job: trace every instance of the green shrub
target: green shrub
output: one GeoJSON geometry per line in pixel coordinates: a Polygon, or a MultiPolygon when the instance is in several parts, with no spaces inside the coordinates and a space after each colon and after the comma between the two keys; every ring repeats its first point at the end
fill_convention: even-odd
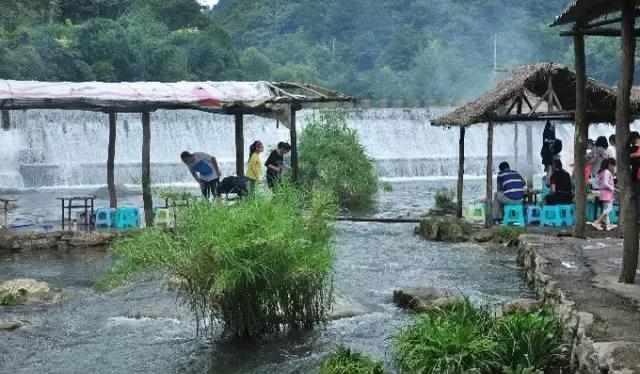
{"type": "Polygon", "coordinates": [[[440,210],[449,211],[455,211],[457,208],[456,203],[454,199],[455,194],[453,190],[442,189],[437,191],[434,197],[435,203],[435,207],[440,210]]]}
{"type": "Polygon", "coordinates": [[[497,345],[491,338],[492,319],[487,311],[475,308],[466,300],[465,302],[443,310],[432,313],[423,314],[410,326],[401,331],[399,335],[395,337],[394,348],[394,357],[397,367],[404,373],[450,373],[487,372],[499,367],[495,350],[497,345]]]}
{"type": "Polygon", "coordinates": [[[356,131],[347,127],[344,115],[337,112],[322,112],[312,116],[308,121],[301,136],[300,147],[300,179],[307,188],[325,188],[335,193],[341,204],[350,207],[357,207],[369,204],[377,191],[378,178],[372,160],[367,157],[364,147],[360,144],[356,131]]]}
{"type": "Polygon", "coordinates": [[[136,236],[116,242],[113,249],[116,260],[112,271],[103,284],[109,286],[117,285],[134,273],[149,270],[158,270],[179,279],[181,295],[195,313],[197,326],[209,326],[214,322],[222,322],[229,333],[239,337],[253,337],[281,331],[288,328],[310,328],[324,320],[331,301],[332,281],[331,274],[334,255],[330,244],[333,236],[332,220],[336,210],[333,198],[325,193],[314,192],[308,196],[287,186],[283,186],[270,198],[259,196],[240,201],[231,206],[198,202],[182,210],[175,233],[148,228],[136,236]]]}
{"type": "Polygon", "coordinates": [[[494,336],[497,343],[497,350],[502,366],[508,368],[513,372],[521,372],[526,369],[543,370],[558,356],[561,346],[561,327],[559,321],[551,312],[544,310],[532,313],[518,312],[506,316],[498,320],[494,332],[494,336]]]}
{"type": "Polygon", "coordinates": [[[353,352],[349,348],[339,347],[337,351],[324,360],[320,369],[320,374],[384,374],[383,364],[372,360],[361,353],[353,352]]]}
{"type": "Polygon", "coordinates": [[[383,184],[382,182],[382,190],[385,192],[392,192],[393,190],[393,186],[392,184],[388,182],[384,182],[383,184]]]}
{"type": "Polygon", "coordinates": [[[498,242],[503,243],[509,243],[513,241],[518,239],[520,235],[526,232],[524,228],[511,226],[501,226],[495,230],[495,238],[498,242]]]}

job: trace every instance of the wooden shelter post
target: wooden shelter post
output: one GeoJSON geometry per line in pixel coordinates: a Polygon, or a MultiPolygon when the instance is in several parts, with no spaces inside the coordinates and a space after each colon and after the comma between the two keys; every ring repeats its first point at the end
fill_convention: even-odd
{"type": "Polygon", "coordinates": [[[527,161],[526,179],[527,187],[531,189],[534,187],[534,172],[535,170],[533,162],[533,129],[531,124],[526,124],[526,163],[527,161]]]}
{"type": "Polygon", "coordinates": [[[585,45],[584,35],[576,34],[574,38],[575,67],[576,73],[576,99],[575,122],[574,151],[574,164],[576,215],[576,224],[574,228],[574,236],[584,238],[586,225],[586,182],[584,173],[589,124],[586,111],[586,68],[585,45]]]}
{"type": "Polygon", "coordinates": [[[236,164],[236,175],[240,177],[244,175],[244,135],[243,114],[235,114],[235,130],[236,164]]]}
{"type": "Polygon", "coordinates": [[[295,108],[291,108],[290,115],[290,132],[291,154],[291,162],[292,178],[294,182],[298,182],[299,173],[299,169],[297,139],[296,113],[295,108]]]}
{"type": "Polygon", "coordinates": [[[1,128],[6,131],[10,130],[12,128],[11,123],[11,119],[10,112],[7,110],[2,110],[1,113],[1,128]]]}
{"type": "Polygon", "coordinates": [[[631,284],[635,282],[638,263],[638,251],[639,247],[637,217],[637,182],[633,181],[630,170],[630,156],[626,146],[629,142],[631,117],[630,112],[630,95],[634,74],[634,58],[636,44],[634,34],[635,16],[634,12],[635,6],[635,1],[629,0],[622,0],[622,38],[621,42],[622,52],[621,78],[618,84],[616,107],[616,138],[618,146],[616,147],[618,166],[618,179],[621,190],[621,217],[624,223],[623,228],[624,237],[623,242],[624,250],[620,282],[631,284]]]}
{"type": "Polygon", "coordinates": [[[519,168],[519,126],[518,124],[514,124],[514,168],[519,168]]]}
{"type": "Polygon", "coordinates": [[[114,172],[115,164],[116,138],[116,128],[117,114],[113,112],[108,113],[109,124],[108,147],[107,172],[107,184],[110,202],[110,208],[117,208],[117,196],[115,182],[115,170],[114,172]]]}
{"type": "Polygon", "coordinates": [[[494,127],[493,122],[489,121],[487,127],[487,149],[486,172],[486,200],[487,204],[485,226],[490,227],[493,223],[493,153],[493,147],[494,127]]]}
{"type": "Polygon", "coordinates": [[[459,147],[459,155],[457,189],[457,207],[456,214],[458,218],[462,218],[463,212],[463,200],[464,178],[465,140],[465,130],[466,130],[464,126],[460,126],[459,147]]]}
{"type": "Polygon", "coordinates": [[[151,189],[150,166],[150,140],[151,136],[150,125],[150,113],[145,111],[142,115],[142,126],[143,130],[142,149],[142,182],[143,202],[146,227],[151,227],[153,224],[153,205],[151,189]]]}

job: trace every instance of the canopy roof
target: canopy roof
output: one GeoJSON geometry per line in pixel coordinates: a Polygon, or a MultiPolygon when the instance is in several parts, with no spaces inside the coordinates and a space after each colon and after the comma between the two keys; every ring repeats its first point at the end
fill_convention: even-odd
{"type": "Polygon", "coordinates": [[[0,109],[64,109],[111,112],[149,112],[161,109],[191,109],[228,114],[241,113],[249,114],[268,113],[280,108],[285,104],[294,104],[340,102],[348,102],[354,99],[343,94],[313,85],[287,82],[181,82],[171,83],[149,82],[125,82],[115,83],[93,82],[47,82],[0,80],[0,109]]]}
{"type": "MultiPolygon", "coordinates": [[[[604,0],[573,0],[561,15],[557,17],[552,26],[581,22],[586,23],[604,16],[608,14],[619,12],[621,9],[621,5],[620,1],[604,0]]],[[[634,0],[635,6],[640,5],[640,1],[634,0]]]]}
{"type": "MultiPolygon", "coordinates": [[[[435,119],[431,123],[435,126],[467,126],[491,121],[499,123],[525,121],[537,121],[549,119],[565,120],[573,120],[575,108],[575,73],[567,67],[559,64],[551,63],[539,63],[519,67],[513,72],[511,77],[498,83],[496,87],[474,100],[456,109],[450,113],[435,119]]],[[[588,78],[586,86],[588,112],[594,120],[609,121],[614,119],[616,96],[615,90],[602,83],[588,78]]],[[[632,111],[637,113],[640,108],[640,94],[634,94],[631,99],[632,111]]]]}

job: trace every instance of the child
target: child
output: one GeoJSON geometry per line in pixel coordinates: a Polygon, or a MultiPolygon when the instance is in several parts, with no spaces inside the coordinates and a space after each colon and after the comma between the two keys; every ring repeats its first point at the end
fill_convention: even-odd
{"type": "Polygon", "coordinates": [[[615,173],[616,159],[604,159],[601,164],[600,170],[597,175],[598,184],[600,188],[600,198],[599,198],[603,205],[603,212],[599,218],[591,224],[593,227],[600,231],[604,229],[607,231],[614,229],[616,225],[609,225],[609,215],[613,208],[615,187],[613,174],[615,173]],[[603,222],[605,226],[602,226],[603,222]]]}
{"type": "Polygon", "coordinates": [[[259,154],[264,150],[263,144],[259,141],[254,141],[250,146],[249,150],[250,154],[249,159],[246,176],[249,180],[249,193],[254,194],[257,183],[261,180],[262,176],[262,165],[259,154]]]}

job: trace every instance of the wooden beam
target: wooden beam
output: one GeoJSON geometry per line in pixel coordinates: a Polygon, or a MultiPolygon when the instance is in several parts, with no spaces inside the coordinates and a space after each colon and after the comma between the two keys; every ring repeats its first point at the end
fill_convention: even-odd
{"type": "Polygon", "coordinates": [[[457,192],[457,209],[456,213],[458,218],[462,218],[463,214],[463,201],[464,179],[465,143],[465,127],[461,125],[460,129],[459,142],[459,156],[458,169],[457,192]]]}
{"type": "Polygon", "coordinates": [[[115,182],[115,163],[116,141],[116,129],[117,114],[112,112],[108,114],[109,125],[108,146],[107,173],[107,184],[110,202],[110,208],[117,208],[117,196],[115,182]]]}
{"type": "Polygon", "coordinates": [[[576,224],[574,228],[574,236],[581,238],[585,238],[586,218],[586,181],[584,173],[586,162],[585,162],[589,126],[587,118],[586,103],[586,67],[585,44],[584,36],[580,35],[575,35],[574,40],[575,67],[576,73],[576,101],[575,124],[574,149],[574,168],[575,188],[576,216],[576,224]]]}
{"type": "Polygon", "coordinates": [[[235,114],[235,130],[236,164],[236,175],[240,177],[244,175],[244,137],[243,114],[235,114]]]}
{"type": "MultiPolygon", "coordinates": [[[[592,28],[594,29],[573,31],[560,32],[560,36],[567,36],[572,37],[577,35],[590,36],[616,37],[622,37],[622,30],[614,28],[592,28]]],[[[640,37],[640,29],[634,29],[630,32],[632,37],[640,37]]]]}
{"type": "Polygon", "coordinates": [[[1,126],[2,130],[8,131],[12,128],[11,123],[10,111],[8,110],[2,110],[1,113],[1,126]]]}
{"type": "Polygon", "coordinates": [[[291,160],[292,178],[294,182],[298,182],[299,172],[298,152],[297,141],[297,137],[296,114],[296,110],[292,108],[290,112],[290,132],[291,154],[291,160]]]}
{"type": "Polygon", "coordinates": [[[151,139],[150,122],[150,113],[145,111],[142,115],[143,138],[142,141],[142,185],[143,199],[145,222],[147,227],[151,227],[153,224],[153,204],[151,188],[150,165],[150,143],[151,139]]]}
{"type": "Polygon", "coordinates": [[[635,35],[635,1],[629,0],[622,0],[622,34],[621,45],[622,51],[621,78],[618,84],[618,88],[616,104],[616,140],[619,145],[616,147],[617,157],[618,182],[621,190],[620,198],[621,210],[621,221],[623,228],[623,257],[620,281],[631,285],[635,282],[638,265],[638,254],[639,250],[637,216],[637,182],[632,179],[630,164],[630,156],[627,148],[630,138],[631,109],[630,96],[634,75],[634,58],[636,46],[635,35]]]}
{"type": "Polygon", "coordinates": [[[493,147],[494,127],[492,122],[487,123],[487,146],[486,181],[486,199],[487,203],[486,212],[485,226],[489,227],[493,225],[493,156],[493,147]]]}

